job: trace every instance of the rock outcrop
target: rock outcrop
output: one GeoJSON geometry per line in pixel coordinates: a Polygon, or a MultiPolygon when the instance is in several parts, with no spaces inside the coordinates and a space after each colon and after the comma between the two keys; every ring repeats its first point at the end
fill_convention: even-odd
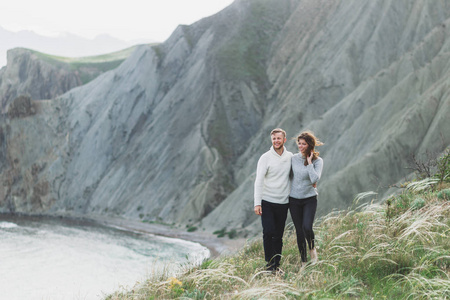
{"type": "Polygon", "coordinates": [[[72,59],[68,58],[52,56],[28,49],[20,48],[16,48],[7,51],[7,66],[0,69],[0,97],[1,111],[5,113],[9,104],[17,97],[23,95],[28,95],[34,100],[52,99],[76,87],[86,83],[92,80],[101,74],[116,67],[125,60],[131,51],[127,49],[116,53],[105,59],[95,61],[97,57],[72,59]]]}
{"type": "Polygon", "coordinates": [[[8,111],[8,117],[12,119],[15,118],[21,118],[33,115],[35,112],[34,104],[29,96],[25,96],[24,95],[17,97],[10,105],[8,111]]]}
{"type": "Polygon", "coordinates": [[[47,62],[38,56],[36,52],[19,48],[8,51],[7,56],[8,65],[0,70],[0,93],[1,107],[4,112],[8,105],[16,98],[21,95],[28,95],[34,100],[51,99],[66,92],[75,87],[81,85],[81,81],[79,77],[66,66],[63,64],[54,64],[47,62]]]}
{"type": "MultiPolygon", "coordinates": [[[[450,5],[443,1],[239,0],[221,12],[189,26],[179,26],[165,43],[155,46],[141,46],[117,68],[51,101],[40,101],[35,114],[24,118],[3,118],[1,129],[2,150],[0,208],[2,212],[47,213],[86,215],[118,215],[133,219],[162,221],[167,223],[196,224],[209,230],[228,228],[252,230],[259,220],[252,211],[254,174],[257,160],[270,146],[269,131],[275,127],[284,127],[291,137],[304,129],[313,130],[325,144],[320,150],[326,167],[319,185],[319,213],[349,206],[357,193],[373,190],[379,193],[379,199],[386,195],[387,187],[411,173],[405,168],[410,154],[441,153],[450,143],[450,97],[446,89],[450,83],[449,48],[450,5]]],[[[288,142],[287,149],[296,151],[294,142],[288,142]]]]}

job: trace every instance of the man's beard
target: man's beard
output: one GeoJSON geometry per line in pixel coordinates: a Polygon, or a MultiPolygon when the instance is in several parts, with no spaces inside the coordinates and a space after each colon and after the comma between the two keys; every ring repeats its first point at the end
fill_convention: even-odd
{"type": "Polygon", "coordinates": [[[277,148],[274,144],[274,148],[275,150],[279,150],[283,149],[284,145],[283,143],[282,145],[281,145],[278,147],[277,148]]]}

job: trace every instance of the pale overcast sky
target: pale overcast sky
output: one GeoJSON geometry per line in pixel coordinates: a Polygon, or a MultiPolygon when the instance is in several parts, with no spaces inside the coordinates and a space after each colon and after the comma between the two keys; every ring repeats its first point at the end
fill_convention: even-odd
{"type": "Polygon", "coordinates": [[[178,24],[189,24],[216,13],[231,4],[234,0],[130,0],[124,1],[90,0],[63,1],[59,0],[0,0],[0,27],[11,31],[30,30],[42,35],[56,36],[61,33],[67,32],[91,39],[100,34],[107,34],[125,41],[137,39],[150,39],[161,42],[168,38],[178,24]]]}

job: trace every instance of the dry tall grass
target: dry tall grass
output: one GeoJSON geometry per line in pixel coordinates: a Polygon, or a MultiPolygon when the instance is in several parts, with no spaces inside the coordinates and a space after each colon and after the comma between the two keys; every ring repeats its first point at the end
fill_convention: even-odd
{"type": "MultiPolygon", "coordinates": [[[[282,271],[275,274],[264,271],[263,251],[261,240],[249,243],[238,253],[234,255],[206,261],[200,266],[187,268],[175,278],[159,275],[136,287],[131,291],[115,292],[108,299],[292,299],[345,299],[349,298],[376,299],[443,299],[450,298],[450,202],[447,196],[450,192],[433,191],[429,188],[434,184],[427,181],[410,187],[402,194],[391,198],[381,205],[367,205],[357,210],[334,212],[318,220],[315,230],[319,259],[318,263],[301,267],[295,236],[290,225],[285,235],[282,264],[282,271]]],[[[373,192],[362,196],[374,196],[373,192]]]]}

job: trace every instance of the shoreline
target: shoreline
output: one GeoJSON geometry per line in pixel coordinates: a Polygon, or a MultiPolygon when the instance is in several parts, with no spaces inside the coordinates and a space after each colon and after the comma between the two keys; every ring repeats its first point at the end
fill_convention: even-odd
{"type": "Polygon", "coordinates": [[[174,228],[172,228],[168,225],[149,223],[121,218],[99,217],[96,216],[91,218],[87,217],[87,219],[107,227],[113,227],[127,231],[133,231],[167,237],[180,239],[197,243],[209,249],[210,253],[210,258],[215,258],[220,256],[234,253],[243,248],[249,240],[245,238],[230,239],[226,237],[219,238],[211,233],[204,231],[199,231],[189,232],[174,228]]]}
{"type": "Polygon", "coordinates": [[[78,216],[58,214],[52,215],[34,215],[22,214],[0,213],[0,220],[3,216],[7,219],[16,218],[51,218],[69,221],[90,223],[126,231],[143,233],[184,240],[198,243],[207,248],[210,252],[209,258],[215,258],[224,255],[235,253],[245,246],[249,239],[243,238],[230,239],[226,237],[219,238],[215,235],[209,232],[203,231],[199,231],[189,232],[174,228],[168,225],[141,222],[143,221],[133,220],[118,217],[96,216],[78,216]]]}

